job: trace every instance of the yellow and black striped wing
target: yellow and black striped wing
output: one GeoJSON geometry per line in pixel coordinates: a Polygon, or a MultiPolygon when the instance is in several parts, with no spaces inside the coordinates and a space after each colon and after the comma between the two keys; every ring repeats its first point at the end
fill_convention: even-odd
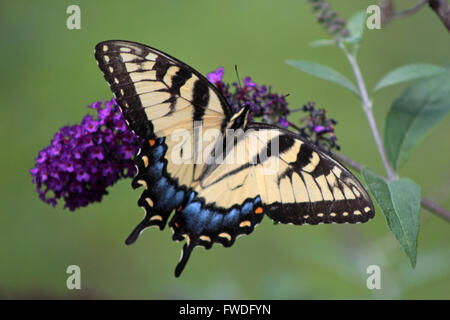
{"type": "MultiPolygon", "coordinates": [[[[263,205],[264,213],[277,222],[300,225],[305,223],[309,224],[328,223],[356,223],[365,222],[374,216],[374,210],[372,202],[367,192],[355,176],[337,161],[307,141],[289,131],[265,124],[251,123],[248,128],[245,135],[235,145],[236,149],[246,150],[246,163],[227,164],[227,160],[207,175],[195,189],[198,193],[198,197],[203,197],[206,203],[213,203],[220,208],[228,208],[236,204],[242,204],[249,198],[260,197],[263,205]]],[[[253,230],[254,225],[248,226],[253,230]]]]}
{"type": "MultiPolygon", "coordinates": [[[[138,43],[125,41],[106,41],[98,44],[95,49],[95,55],[97,62],[112,90],[129,126],[137,135],[154,143],[152,139],[156,137],[172,137],[165,140],[167,147],[166,158],[168,163],[166,172],[182,186],[191,186],[200,175],[204,168],[200,161],[194,161],[194,157],[204,154],[204,148],[198,149],[203,145],[197,141],[200,137],[194,134],[195,128],[216,129],[218,133],[224,127],[231,117],[231,110],[227,102],[212,84],[198,72],[182,62],[160,51],[138,43]],[[176,135],[177,130],[188,131],[188,136],[184,135],[185,142],[172,139],[176,135]],[[180,153],[181,149],[194,150],[196,152],[185,152],[177,164],[171,157],[180,153]]],[[[215,136],[209,141],[213,144],[215,136]]]]}
{"type": "Polygon", "coordinates": [[[226,100],[208,80],[189,66],[160,51],[138,43],[125,41],[106,41],[98,44],[95,49],[95,57],[122,111],[130,129],[145,140],[135,161],[138,171],[133,181],[133,187],[144,186],[145,190],[137,203],[147,211],[145,217],[125,242],[132,244],[144,229],[155,225],[162,229],[168,222],[173,231],[173,240],[186,240],[181,259],[175,271],[176,276],[180,275],[194,247],[200,245],[208,249],[216,242],[230,247],[239,235],[250,234],[266,214],[275,221],[297,224],[340,223],[355,223],[368,221],[374,214],[373,205],[367,193],[355,176],[337,161],[297,135],[276,126],[259,123],[246,123],[246,117],[241,125],[237,125],[238,114],[233,115],[230,107],[226,100]],[[228,142],[227,128],[243,128],[244,130],[228,142]],[[216,152],[209,148],[227,145],[224,151],[216,152]],[[207,138],[201,134],[209,129],[214,129],[207,138]],[[174,209],[176,213],[168,220],[174,209]]]}

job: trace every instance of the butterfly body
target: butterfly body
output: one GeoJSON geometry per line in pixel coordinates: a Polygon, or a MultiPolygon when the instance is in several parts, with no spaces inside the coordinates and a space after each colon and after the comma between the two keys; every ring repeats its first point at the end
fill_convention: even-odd
{"type": "Polygon", "coordinates": [[[98,64],[111,88],[131,130],[145,140],[135,160],[138,172],[133,181],[133,187],[143,186],[144,190],[137,204],[146,210],[146,216],[127,239],[128,244],[133,243],[145,228],[155,225],[163,229],[168,222],[174,233],[172,238],[177,241],[185,240],[182,257],[174,273],[178,277],[185,266],[194,247],[202,246],[208,249],[216,242],[228,247],[233,244],[237,236],[251,233],[266,214],[276,222],[297,224],[340,223],[352,223],[365,222],[374,216],[373,205],[367,193],[357,179],[337,161],[301,137],[285,129],[269,124],[249,122],[249,107],[244,107],[234,113],[226,100],[214,85],[191,67],[160,51],[141,44],[125,41],[105,41],[97,45],[95,54],[98,64]],[[202,141],[207,135],[209,144],[202,141]]]}

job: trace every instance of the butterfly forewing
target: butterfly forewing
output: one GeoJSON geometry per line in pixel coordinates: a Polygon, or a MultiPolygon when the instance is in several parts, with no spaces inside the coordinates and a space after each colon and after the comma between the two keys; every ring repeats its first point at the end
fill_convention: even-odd
{"type": "Polygon", "coordinates": [[[204,151],[194,135],[195,127],[212,128],[219,130],[224,127],[231,115],[231,110],[225,99],[218,93],[216,88],[200,74],[185,64],[170,56],[157,50],[138,43],[123,41],[105,41],[96,46],[95,55],[100,68],[103,72],[130,127],[135,133],[145,139],[149,139],[153,137],[167,137],[166,141],[167,147],[166,158],[168,163],[167,172],[180,185],[191,186],[203,170],[203,164],[196,160],[204,151]],[[185,152],[181,156],[179,148],[182,139],[188,140],[181,146],[190,152],[185,152]]]}
{"type": "Polygon", "coordinates": [[[123,41],[106,41],[98,44],[95,49],[95,56],[99,65],[117,100],[131,129],[144,138],[149,138],[154,133],[158,136],[168,136],[177,126],[191,130],[195,121],[203,122],[204,125],[208,125],[208,121],[227,121],[231,114],[230,108],[223,97],[218,93],[216,88],[212,85],[200,74],[185,64],[157,50],[138,43],[123,41]]]}

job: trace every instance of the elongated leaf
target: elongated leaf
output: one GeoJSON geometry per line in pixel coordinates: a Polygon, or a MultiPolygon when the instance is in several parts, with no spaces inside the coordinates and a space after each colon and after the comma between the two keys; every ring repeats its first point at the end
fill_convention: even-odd
{"type": "Polygon", "coordinates": [[[376,201],[385,216],[389,228],[410,260],[412,267],[415,267],[417,259],[417,241],[419,229],[419,220],[421,197],[421,191],[419,186],[411,180],[403,178],[391,181],[386,181],[367,168],[363,168],[361,172],[363,178],[376,201]]]}
{"type": "Polygon", "coordinates": [[[378,82],[373,91],[376,91],[382,88],[403,82],[413,80],[430,76],[440,73],[445,72],[446,69],[443,67],[431,64],[410,64],[395,69],[391,71],[387,74],[378,82]]]}
{"type": "Polygon", "coordinates": [[[359,37],[353,37],[349,36],[344,38],[343,37],[343,41],[347,43],[356,44],[361,42],[363,40],[359,37]]]}
{"type": "Polygon", "coordinates": [[[436,125],[450,110],[450,70],[443,73],[417,81],[407,88],[400,97],[394,101],[387,115],[385,126],[384,143],[387,155],[389,160],[396,171],[404,164],[412,150],[432,127],[436,125]]]}
{"type": "Polygon", "coordinates": [[[333,82],[342,86],[350,90],[355,93],[359,96],[358,91],[350,80],[338,72],[331,68],[320,64],[308,61],[302,61],[288,60],[286,63],[302,71],[310,74],[319,78],[333,82]]]}
{"type": "Polygon", "coordinates": [[[334,45],[337,43],[334,40],[330,39],[320,39],[322,40],[317,40],[310,43],[309,44],[310,46],[314,47],[327,46],[334,45]]]}

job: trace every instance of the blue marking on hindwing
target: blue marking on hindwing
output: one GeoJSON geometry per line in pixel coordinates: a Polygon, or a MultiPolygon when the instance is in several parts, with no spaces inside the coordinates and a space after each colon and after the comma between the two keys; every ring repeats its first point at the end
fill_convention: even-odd
{"type": "Polygon", "coordinates": [[[150,155],[154,161],[161,159],[164,155],[164,147],[162,145],[158,145],[153,149],[150,155]]]}
{"type": "Polygon", "coordinates": [[[162,178],[162,172],[164,167],[164,163],[162,162],[158,162],[147,168],[147,172],[152,180],[156,180],[160,179],[161,176],[162,178]]]}
{"type": "Polygon", "coordinates": [[[195,192],[188,195],[188,200],[186,206],[177,214],[181,215],[185,223],[185,230],[187,230],[198,236],[206,232],[216,233],[226,229],[234,229],[238,227],[240,221],[247,219],[249,215],[254,214],[254,210],[258,204],[259,206],[261,202],[259,197],[245,202],[241,207],[235,206],[226,212],[213,209],[211,207],[207,207],[201,202],[197,200],[195,192]]]}
{"type": "Polygon", "coordinates": [[[240,212],[237,208],[233,208],[230,212],[225,215],[224,220],[224,224],[230,225],[238,223],[240,212]]]}

